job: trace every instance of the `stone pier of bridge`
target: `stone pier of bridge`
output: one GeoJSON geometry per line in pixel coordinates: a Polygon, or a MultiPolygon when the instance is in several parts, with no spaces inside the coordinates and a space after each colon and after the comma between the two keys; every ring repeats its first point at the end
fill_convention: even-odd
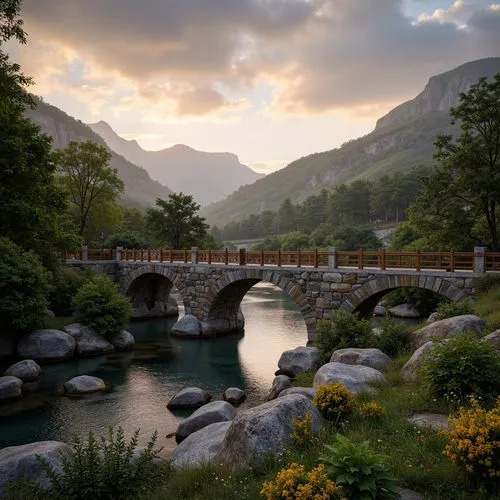
{"type": "Polygon", "coordinates": [[[202,321],[204,333],[208,335],[224,333],[243,328],[244,320],[240,308],[241,301],[250,288],[260,282],[273,283],[289,296],[303,316],[307,329],[309,341],[314,341],[317,321],[328,317],[335,309],[341,309],[368,317],[384,295],[395,289],[409,287],[430,290],[453,301],[462,301],[474,295],[473,279],[485,275],[471,272],[415,271],[396,269],[385,270],[344,268],[340,269],[301,267],[246,266],[213,264],[193,264],[119,261],[67,261],[68,266],[75,268],[90,267],[95,273],[106,274],[118,284],[122,293],[130,296],[134,309],[160,310],[158,303],[168,303],[173,290],[177,291],[181,298],[186,314],[194,315],[202,321]]]}

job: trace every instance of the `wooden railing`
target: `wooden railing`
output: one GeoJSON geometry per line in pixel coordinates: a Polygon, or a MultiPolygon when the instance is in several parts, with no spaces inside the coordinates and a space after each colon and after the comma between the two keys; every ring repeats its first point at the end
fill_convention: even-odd
{"type": "Polygon", "coordinates": [[[236,265],[290,267],[373,269],[398,269],[422,271],[439,271],[500,272],[500,252],[457,252],[453,251],[443,252],[399,252],[363,250],[352,251],[322,250],[300,250],[296,251],[280,250],[273,251],[261,250],[234,250],[164,249],[119,249],[86,249],[68,258],[73,259],[94,261],[101,260],[121,260],[128,261],[236,265]]]}

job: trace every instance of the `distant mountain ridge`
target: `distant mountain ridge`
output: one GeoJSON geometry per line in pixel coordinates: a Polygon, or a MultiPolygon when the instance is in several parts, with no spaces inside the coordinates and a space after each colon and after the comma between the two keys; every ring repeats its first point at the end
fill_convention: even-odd
{"type": "Polygon", "coordinates": [[[89,127],[80,121],[75,119],[56,107],[43,102],[39,101],[37,107],[26,111],[26,115],[34,122],[40,126],[43,132],[52,137],[54,149],[65,148],[70,141],[80,141],[91,140],[110,149],[111,155],[110,166],[116,169],[119,176],[126,186],[122,198],[122,202],[127,205],[147,207],[154,206],[156,197],[167,198],[172,191],[167,187],[152,179],[146,171],[130,162],[107,146],[104,140],[89,127]]]}
{"type": "Polygon", "coordinates": [[[372,178],[398,171],[405,171],[418,164],[431,163],[436,135],[454,133],[458,128],[450,124],[449,108],[458,104],[460,93],[465,91],[483,75],[490,79],[500,71],[500,57],[479,60],[467,63],[445,73],[432,77],[422,92],[413,99],[398,106],[377,121],[375,129],[365,136],[347,142],[339,148],[306,156],[293,162],[283,169],[271,174],[249,186],[243,187],[224,200],[206,207],[202,211],[209,223],[221,226],[232,220],[237,220],[252,213],[258,213],[267,209],[276,210],[286,197],[295,202],[300,201],[323,188],[330,188],[336,184],[353,181],[359,178],[372,178]]]}
{"type": "Polygon", "coordinates": [[[102,137],[111,149],[121,154],[130,161],[146,169],[153,178],[166,185],[175,191],[191,194],[198,203],[205,205],[223,199],[243,185],[250,184],[264,176],[240,163],[237,156],[231,153],[211,153],[198,151],[188,146],[180,144],[158,151],[146,151],[134,140],[127,140],[121,137],[104,121],[88,125],[91,129],[102,137]]]}

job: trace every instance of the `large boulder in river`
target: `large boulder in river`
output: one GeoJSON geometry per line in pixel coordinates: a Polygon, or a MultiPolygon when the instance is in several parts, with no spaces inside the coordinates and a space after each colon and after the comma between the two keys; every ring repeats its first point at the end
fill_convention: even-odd
{"type": "Polygon", "coordinates": [[[202,330],[202,326],[200,321],[195,316],[189,315],[185,315],[175,323],[171,330],[171,334],[175,336],[188,337],[197,337],[201,336],[202,330]]]}
{"type": "Polygon", "coordinates": [[[103,380],[97,377],[86,375],[82,375],[73,378],[64,384],[64,388],[67,393],[73,395],[84,394],[101,391],[106,389],[106,386],[103,380]]]}
{"type": "Polygon", "coordinates": [[[404,303],[391,308],[389,310],[390,315],[401,318],[420,318],[421,314],[415,306],[411,304],[404,303]]]}
{"type": "Polygon", "coordinates": [[[196,409],[208,403],[212,399],[212,395],[208,391],[195,387],[188,387],[180,391],[173,396],[167,405],[167,409],[196,409]]]}
{"type": "Polygon", "coordinates": [[[122,330],[110,336],[109,342],[114,346],[117,351],[125,351],[134,349],[135,344],[135,339],[133,335],[129,332],[125,330],[122,330]]]}
{"type": "Polygon", "coordinates": [[[177,444],[181,442],[191,434],[213,423],[230,421],[235,417],[236,413],[234,408],[230,403],[223,401],[214,401],[203,406],[197,410],[190,416],[181,422],[178,427],[175,435],[177,444]]]}
{"type": "Polygon", "coordinates": [[[176,447],[170,458],[174,467],[190,467],[204,464],[212,460],[218,452],[227,433],[232,423],[230,420],[225,422],[219,422],[211,424],[191,434],[176,447]]]}
{"type": "Polygon", "coordinates": [[[75,354],[80,357],[91,357],[104,355],[115,350],[114,346],[102,336],[89,327],[79,323],[68,325],[63,329],[76,340],[76,345],[75,354]]]}
{"type": "Polygon", "coordinates": [[[312,417],[312,430],[315,434],[320,431],[323,421],[317,410],[313,405],[310,399],[300,394],[292,394],[240,412],[233,421],[215,458],[216,463],[223,463],[233,468],[246,468],[253,466],[259,468],[263,465],[266,456],[274,456],[284,451],[290,443],[290,436],[293,432],[293,422],[304,417],[309,413],[312,417]]]}
{"type": "Polygon", "coordinates": [[[232,387],[225,390],[223,394],[223,399],[229,403],[234,404],[239,404],[243,402],[246,398],[246,393],[242,390],[241,389],[232,387]]]}
{"type": "Polygon", "coordinates": [[[31,332],[23,336],[19,341],[17,347],[18,357],[32,359],[40,363],[47,362],[54,362],[67,360],[72,358],[74,354],[76,345],[75,339],[69,334],[59,330],[49,329],[39,329],[31,332]]]}
{"type": "Polygon", "coordinates": [[[6,370],[5,375],[16,377],[23,381],[28,382],[36,380],[41,376],[42,370],[40,366],[36,362],[32,360],[22,360],[12,365],[6,370]]]}
{"type": "Polygon", "coordinates": [[[380,370],[388,366],[392,359],[380,350],[375,348],[346,348],[344,349],[340,349],[333,352],[330,361],[333,362],[337,362],[352,365],[359,365],[368,366],[380,370]]]}
{"type": "Polygon", "coordinates": [[[410,381],[415,381],[419,375],[419,371],[423,365],[424,362],[429,353],[433,348],[435,344],[430,340],[416,350],[411,357],[401,369],[401,374],[405,380],[410,381]]]}
{"type": "Polygon", "coordinates": [[[477,316],[473,315],[462,315],[436,321],[412,333],[412,342],[415,348],[419,348],[427,342],[436,338],[441,340],[452,337],[464,332],[473,332],[479,338],[486,326],[486,322],[477,316]]]}
{"type": "Polygon", "coordinates": [[[63,474],[61,460],[65,456],[69,456],[72,450],[67,444],[56,441],[42,441],[24,445],[8,447],[0,449],[0,496],[1,498],[7,484],[14,481],[19,482],[24,482],[33,481],[45,488],[49,486],[50,482],[42,466],[37,459],[37,455],[41,457],[49,463],[57,475],[63,474]]]}
{"type": "Polygon", "coordinates": [[[348,365],[336,362],[331,362],[324,365],[316,372],[313,383],[313,387],[316,388],[321,385],[326,385],[332,383],[341,383],[350,391],[354,393],[367,392],[372,393],[376,391],[373,386],[386,382],[384,375],[379,371],[370,367],[359,365],[348,365]]]}
{"type": "Polygon", "coordinates": [[[22,380],[16,377],[12,376],[4,376],[0,378],[0,404],[15,401],[22,397],[22,388],[23,384],[22,380]]]}
{"type": "Polygon", "coordinates": [[[291,387],[291,380],[288,376],[284,375],[277,375],[274,379],[269,393],[267,399],[269,401],[274,399],[278,397],[278,396],[282,391],[291,387]]]}
{"type": "Polygon", "coordinates": [[[304,347],[300,346],[292,350],[285,351],[282,353],[278,363],[279,368],[282,373],[287,374],[292,377],[294,377],[299,373],[309,371],[316,371],[321,365],[321,358],[319,349],[315,347],[304,347]]]}

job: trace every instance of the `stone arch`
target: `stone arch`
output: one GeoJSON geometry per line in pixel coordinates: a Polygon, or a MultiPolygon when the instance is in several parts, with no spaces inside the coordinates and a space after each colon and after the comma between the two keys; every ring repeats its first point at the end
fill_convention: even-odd
{"type": "Polygon", "coordinates": [[[206,293],[206,301],[203,308],[202,320],[206,323],[207,331],[224,332],[243,328],[244,324],[240,309],[241,301],[250,288],[262,281],[274,284],[289,296],[303,316],[307,328],[308,341],[313,341],[315,336],[315,327],[316,321],[314,311],[302,290],[294,280],[292,274],[285,272],[276,272],[259,269],[240,269],[233,271],[228,271],[215,282],[206,293]]]}
{"type": "Polygon", "coordinates": [[[453,301],[458,302],[467,299],[468,295],[462,290],[454,285],[451,280],[435,276],[425,276],[396,274],[398,275],[387,275],[372,279],[350,294],[348,298],[341,304],[340,308],[349,312],[359,312],[361,316],[367,317],[372,314],[374,308],[383,296],[393,290],[400,288],[419,288],[429,290],[445,297],[453,301]]]}
{"type": "Polygon", "coordinates": [[[177,307],[176,300],[171,300],[171,291],[174,286],[180,293],[182,302],[186,311],[186,306],[189,306],[182,281],[178,278],[177,274],[164,266],[159,266],[152,264],[137,267],[129,271],[127,275],[120,279],[120,289],[123,294],[131,297],[134,311],[133,319],[162,317],[176,314],[177,307]]]}

